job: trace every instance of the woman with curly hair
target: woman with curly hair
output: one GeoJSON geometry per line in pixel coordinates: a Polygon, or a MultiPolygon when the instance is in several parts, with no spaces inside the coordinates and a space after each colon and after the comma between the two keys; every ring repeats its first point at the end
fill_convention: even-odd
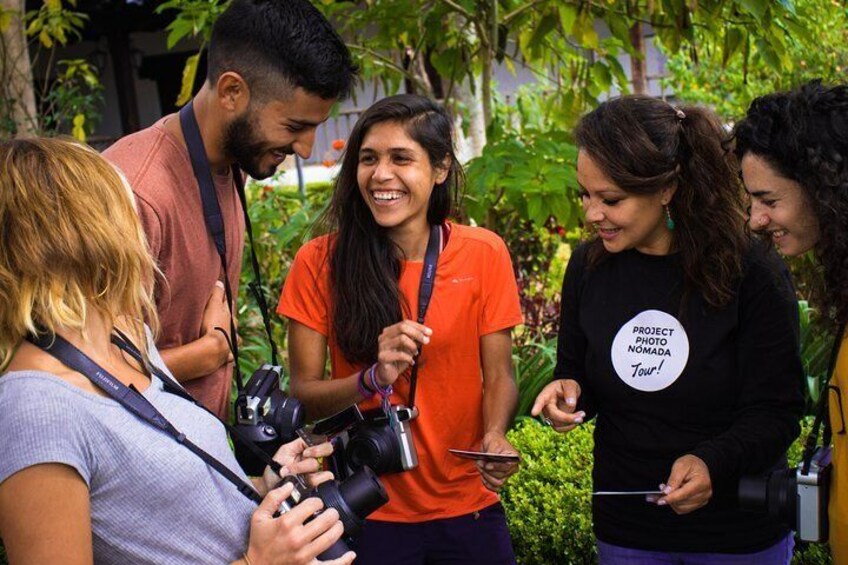
{"type": "MultiPolygon", "coordinates": [[[[794,256],[813,251],[823,273],[826,289],[822,311],[832,322],[841,327],[848,321],[848,85],[828,87],[813,80],[796,91],[771,94],[756,99],[734,130],[736,156],[740,157],[743,180],[751,201],[750,222],[752,228],[767,235],[783,254],[794,256]]],[[[843,407],[848,405],[848,347],[842,332],[840,349],[828,389],[829,416],[833,439],[833,466],[829,509],[830,543],[835,563],[848,564],[848,444],[843,407]]]]}
{"type": "Polygon", "coordinates": [[[577,176],[587,223],[597,236],[574,251],[564,279],[556,377],[538,396],[532,410],[562,434],[595,416],[593,521],[601,565],[634,563],[787,564],[792,559],[792,534],[773,518],[740,512],[735,498],[739,477],[775,467],[798,432],[802,407],[802,372],[797,346],[797,311],[794,295],[776,253],[747,235],[740,188],[733,164],[722,147],[724,131],[714,115],[698,107],[675,108],[662,100],[627,96],[606,102],[583,118],[575,131],[578,144],[577,176]]]}

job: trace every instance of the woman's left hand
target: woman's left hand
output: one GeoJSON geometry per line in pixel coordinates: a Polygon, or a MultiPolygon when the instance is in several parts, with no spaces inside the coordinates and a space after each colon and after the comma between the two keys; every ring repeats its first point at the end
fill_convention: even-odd
{"type": "Polygon", "coordinates": [[[665,485],[661,485],[661,490],[666,494],[655,501],[659,505],[668,505],[678,514],[686,514],[705,506],[712,497],[712,485],[709,470],[703,460],[693,455],[686,455],[677,459],[673,464],[670,475],[665,485]]]}
{"type": "Polygon", "coordinates": [[[281,475],[277,475],[268,465],[265,469],[262,478],[266,491],[272,490],[280,481],[282,477],[293,474],[299,474],[304,475],[310,485],[315,486],[333,478],[332,472],[321,471],[321,465],[317,458],[326,457],[332,454],[333,448],[329,441],[310,447],[301,439],[299,438],[281,446],[272,458],[282,466],[281,475]]]}
{"type": "MultiPolygon", "coordinates": [[[[519,464],[516,462],[499,462],[481,461],[477,460],[476,464],[481,476],[483,482],[486,488],[494,492],[498,492],[506,482],[508,478],[518,470],[519,464]]],[[[487,453],[518,454],[517,450],[512,446],[503,434],[492,432],[485,435],[481,444],[481,451],[487,453]]]]}

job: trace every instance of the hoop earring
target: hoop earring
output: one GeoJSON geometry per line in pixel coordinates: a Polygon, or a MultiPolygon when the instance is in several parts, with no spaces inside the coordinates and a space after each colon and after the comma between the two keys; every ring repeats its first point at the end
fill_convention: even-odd
{"type": "Polygon", "coordinates": [[[666,225],[669,231],[673,231],[675,228],[675,223],[671,215],[670,210],[668,205],[665,205],[664,208],[666,219],[666,225]]]}

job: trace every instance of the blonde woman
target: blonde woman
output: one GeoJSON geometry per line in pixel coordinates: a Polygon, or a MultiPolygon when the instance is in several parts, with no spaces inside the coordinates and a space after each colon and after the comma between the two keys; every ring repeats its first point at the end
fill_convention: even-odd
{"type": "MultiPolygon", "coordinates": [[[[291,485],[271,489],[280,478],[269,471],[264,478],[250,481],[237,464],[229,448],[223,426],[213,416],[166,386],[171,379],[142,320],[156,329],[157,319],[152,297],[155,266],[147,250],[129,189],[118,173],[94,151],[73,142],[51,139],[29,139],[0,142],[0,364],[5,370],[0,379],[0,532],[11,563],[67,564],[106,563],[310,563],[341,536],[342,526],[334,509],[304,524],[322,505],[312,498],[279,517],[273,515],[291,491],[291,485]],[[51,347],[65,343],[78,359],[89,359],[127,396],[116,401],[89,371],[71,369],[51,347]],[[182,443],[126,408],[127,398],[151,408],[180,432],[182,443]],[[190,442],[222,465],[221,473],[186,447],[190,442]]],[[[276,458],[288,472],[317,472],[317,457],[330,454],[329,444],[308,448],[300,441],[282,447],[276,458]]],[[[332,563],[349,564],[355,555],[350,553],[332,563]]]]}

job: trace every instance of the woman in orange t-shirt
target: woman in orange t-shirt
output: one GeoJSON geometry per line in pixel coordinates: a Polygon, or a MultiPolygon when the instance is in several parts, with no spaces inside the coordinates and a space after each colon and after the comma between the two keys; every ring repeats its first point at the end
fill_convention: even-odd
{"type": "MultiPolygon", "coordinates": [[[[447,222],[463,175],[453,149],[452,122],[444,109],[422,96],[400,95],[381,100],[364,112],[351,133],[326,219],[331,233],[307,243],[298,253],[283,290],[278,312],[290,319],[289,342],[292,394],[303,402],[311,419],[323,418],[358,402],[363,410],[380,408],[382,397],[393,406],[410,406],[410,382],[417,381],[414,405],[418,417],[378,432],[400,439],[399,430],[411,436],[418,463],[398,440],[399,451],[380,459],[388,464],[381,477],[391,501],[372,515],[356,544],[357,564],[467,563],[508,564],[515,562],[503,509],[496,493],[517,469],[517,462],[472,461],[454,456],[449,449],[516,454],[505,435],[516,410],[517,396],[511,357],[511,329],[522,322],[517,289],[508,250],[500,238],[487,230],[447,222]],[[423,318],[419,314],[419,288],[437,254],[432,296],[423,318]],[[328,350],[331,363],[331,380],[324,379],[328,350]]],[[[354,440],[375,430],[353,433],[354,440]]],[[[355,453],[348,444],[348,460],[355,453]]]]}

